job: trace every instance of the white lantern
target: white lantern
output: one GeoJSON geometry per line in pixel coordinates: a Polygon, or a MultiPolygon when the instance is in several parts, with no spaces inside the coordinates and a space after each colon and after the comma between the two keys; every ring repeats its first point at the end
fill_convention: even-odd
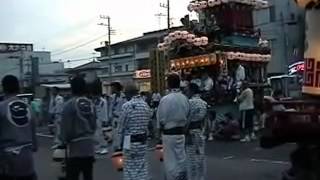
{"type": "Polygon", "coordinates": [[[203,9],[207,8],[208,3],[206,2],[208,1],[201,1],[200,4],[200,8],[203,9]]]}
{"type": "Polygon", "coordinates": [[[262,1],[261,4],[261,8],[268,8],[269,6],[269,5],[268,1],[262,1]]]}
{"type": "Polygon", "coordinates": [[[188,11],[191,12],[194,10],[194,3],[190,3],[188,6],[188,11]]]}
{"type": "Polygon", "coordinates": [[[250,61],[254,61],[255,57],[254,54],[248,54],[248,56],[247,60],[250,61]]]}
{"type": "Polygon", "coordinates": [[[240,57],[240,53],[239,52],[235,52],[234,55],[234,59],[239,59],[240,57]]]}
{"type": "Polygon", "coordinates": [[[221,0],[213,0],[214,2],[214,6],[222,5],[221,4],[221,0]]]}
{"type": "Polygon", "coordinates": [[[269,61],[268,55],[263,55],[264,62],[265,61],[269,61]]]}
{"type": "Polygon", "coordinates": [[[188,34],[187,38],[187,42],[192,43],[194,42],[195,36],[194,34],[188,34]]]}
{"type": "Polygon", "coordinates": [[[239,0],[239,3],[245,4],[245,1],[247,0],[239,0]]]}
{"type": "Polygon", "coordinates": [[[194,9],[196,11],[200,10],[201,9],[200,4],[201,3],[197,2],[195,3],[194,4],[193,10],[194,9]]]}
{"type": "Polygon", "coordinates": [[[245,60],[245,53],[238,53],[238,59],[241,60],[245,60]]]}
{"type": "Polygon", "coordinates": [[[262,8],[262,4],[263,0],[256,0],[256,9],[261,9],[262,8]]]}
{"type": "Polygon", "coordinates": [[[236,59],[236,56],[234,52],[229,52],[228,54],[228,58],[229,60],[233,60],[236,59]]]}
{"type": "Polygon", "coordinates": [[[271,55],[266,55],[267,61],[270,61],[272,57],[271,55]]]}
{"type": "Polygon", "coordinates": [[[164,42],[168,44],[172,44],[170,43],[172,42],[169,36],[167,36],[164,38],[164,42]]]}
{"type": "Polygon", "coordinates": [[[215,0],[209,0],[208,3],[209,8],[210,7],[214,7],[216,4],[215,5],[215,0]]]}
{"type": "Polygon", "coordinates": [[[182,32],[180,31],[175,31],[174,33],[177,40],[180,39],[181,39],[182,35],[182,32]]]}
{"type": "Polygon", "coordinates": [[[166,43],[163,43],[163,47],[164,51],[168,50],[170,48],[170,44],[166,43]]]}
{"type": "Polygon", "coordinates": [[[254,5],[254,1],[256,0],[247,0],[248,5],[252,5],[250,6],[254,5]]]}
{"type": "Polygon", "coordinates": [[[255,8],[257,5],[257,0],[251,0],[251,6],[252,4],[255,8]]]}
{"type": "Polygon", "coordinates": [[[187,39],[189,34],[188,31],[182,31],[181,34],[181,39],[187,40],[185,39],[187,39]]]}
{"type": "Polygon", "coordinates": [[[164,43],[159,43],[157,46],[159,51],[164,51],[164,43]]]}
{"type": "Polygon", "coordinates": [[[193,44],[196,46],[201,46],[201,38],[195,38],[193,44]]]}
{"type": "Polygon", "coordinates": [[[202,46],[206,46],[208,43],[208,37],[201,37],[201,44],[202,46]]]}
{"type": "Polygon", "coordinates": [[[168,35],[171,41],[171,42],[176,40],[176,38],[175,33],[169,33],[169,35],[168,35]]]}
{"type": "Polygon", "coordinates": [[[269,45],[269,41],[268,40],[264,40],[263,43],[263,47],[268,47],[269,45]]]}

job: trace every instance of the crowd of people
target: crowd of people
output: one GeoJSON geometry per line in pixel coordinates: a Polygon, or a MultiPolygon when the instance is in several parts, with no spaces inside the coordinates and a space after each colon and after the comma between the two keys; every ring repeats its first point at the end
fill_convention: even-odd
{"type": "MultiPolygon", "coordinates": [[[[70,81],[72,97],[65,99],[61,96],[58,88],[54,88],[44,107],[48,108],[49,125],[55,127],[54,149],[63,147],[67,149],[66,166],[66,179],[71,180],[77,180],[81,173],[85,180],[93,180],[93,167],[95,154],[104,155],[108,153],[109,147],[114,152],[122,151],[124,156],[123,179],[128,180],[147,179],[151,176],[148,171],[147,148],[148,134],[150,130],[150,123],[154,117],[161,135],[160,138],[163,145],[164,166],[166,180],[200,180],[205,179],[206,170],[205,155],[205,138],[203,133],[208,115],[208,103],[201,98],[201,92],[211,89],[212,82],[207,74],[203,75],[204,85],[195,80],[182,87],[183,81],[178,74],[174,73],[167,76],[167,85],[168,89],[166,94],[163,98],[158,92],[152,93],[151,104],[147,102],[143,94],[139,93],[138,87],[134,84],[129,83],[124,87],[118,82],[111,83],[112,91],[111,96],[104,96],[99,89],[97,83],[93,86],[89,84],[81,77],[75,77],[70,81]],[[104,128],[112,129],[112,136],[105,136],[104,128]]],[[[12,76],[7,76],[1,81],[6,98],[0,104],[0,179],[33,180],[36,176],[32,157],[32,153],[38,149],[35,136],[34,114],[28,104],[20,100],[17,96],[20,90],[18,78],[12,76]]],[[[242,86],[243,90],[235,100],[240,104],[242,119],[238,125],[232,115],[226,113],[226,117],[230,119],[229,129],[223,129],[222,133],[234,135],[233,129],[237,129],[239,126],[243,127],[245,134],[243,141],[249,141],[254,138],[253,129],[253,117],[254,111],[253,92],[244,82],[242,86]]]]}

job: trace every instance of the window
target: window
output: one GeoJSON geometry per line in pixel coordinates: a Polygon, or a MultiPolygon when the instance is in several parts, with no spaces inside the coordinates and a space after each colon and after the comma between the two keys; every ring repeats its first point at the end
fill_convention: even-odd
{"type": "Polygon", "coordinates": [[[127,48],[127,52],[133,52],[134,50],[133,46],[128,46],[127,48]]]}
{"type": "Polygon", "coordinates": [[[125,66],[125,71],[128,72],[129,70],[129,65],[127,63],[125,66]]]}
{"type": "Polygon", "coordinates": [[[268,18],[270,18],[270,22],[275,22],[276,20],[276,11],[275,6],[272,6],[268,9],[270,10],[269,13],[270,17],[268,18]]]}
{"type": "Polygon", "coordinates": [[[100,71],[101,76],[102,75],[110,73],[109,72],[109,68],[104,68],[104,69],[100,71]]]}
{"type": "Polygon", "coordinates": [[[113,55],[115,54],[115,50],[113,49],[112,48],[110,54],[113,55]]]}
{"type": "Polygon", "coordinates": [[[117,65],[115,66],[114,67],[114,72],[122,72],[122,65],[117,65]]]}
{"type": "Polygon", "coordinates": [[[120,55],[121,54],[125,53],[125,48],[123,47],[122,46],[119,50],[120,55]]]}

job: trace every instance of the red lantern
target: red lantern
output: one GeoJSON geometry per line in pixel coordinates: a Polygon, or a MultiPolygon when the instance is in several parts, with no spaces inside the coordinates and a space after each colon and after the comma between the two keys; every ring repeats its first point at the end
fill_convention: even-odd
{"type": "Polygon", "coordinates": [[[156,144],[156,155],[158,159],[162,162],[163,160],[163,145],[162,144],[158,144],[157,146],[156,144]]]}
{"type": "Polygon", "coordinates": [[[117,171],[122,171],[123,169],[123,153],[121,152],[116,152],[112,155],[111,160],[112,158],[112,163],[114,167],[117,171]]]}

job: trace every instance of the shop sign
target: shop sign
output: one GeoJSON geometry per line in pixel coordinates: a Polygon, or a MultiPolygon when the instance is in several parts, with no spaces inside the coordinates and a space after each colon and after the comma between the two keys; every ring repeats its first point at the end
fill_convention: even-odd
{"type": "Polygon", "coordinates": [[[171,65],[172,68],[181,69],[189,68],[200,67],[204,66],[213,65],[217,63],[217,58],[216,54],[212,53],[214,54],[210,54],[197,56],[188,57],[184,58],[174,59],[170,61],[171,65]]]}
{"type": "Polygon", "coordinates": [[[33,45],[31,44],[23,44],[7,43],[0,43],[0,53],[19,52],[17,51],[33,51],[33,45]]]}
{"type": "Polygon", "coordinates": [[[145,69],[147,70],[137,70],[135,73],[135,78],[140,79],[151,78],[151,70],[149,69],[145,69]]]}
{"type": "Polygon", "coordinates": [[[290,75],[298,73],[302,73],[303,72],[305,68],[304,63],[304,61],[300,61],[298,62],[293,64],[289,66],[289,73],[290,75]]]}

